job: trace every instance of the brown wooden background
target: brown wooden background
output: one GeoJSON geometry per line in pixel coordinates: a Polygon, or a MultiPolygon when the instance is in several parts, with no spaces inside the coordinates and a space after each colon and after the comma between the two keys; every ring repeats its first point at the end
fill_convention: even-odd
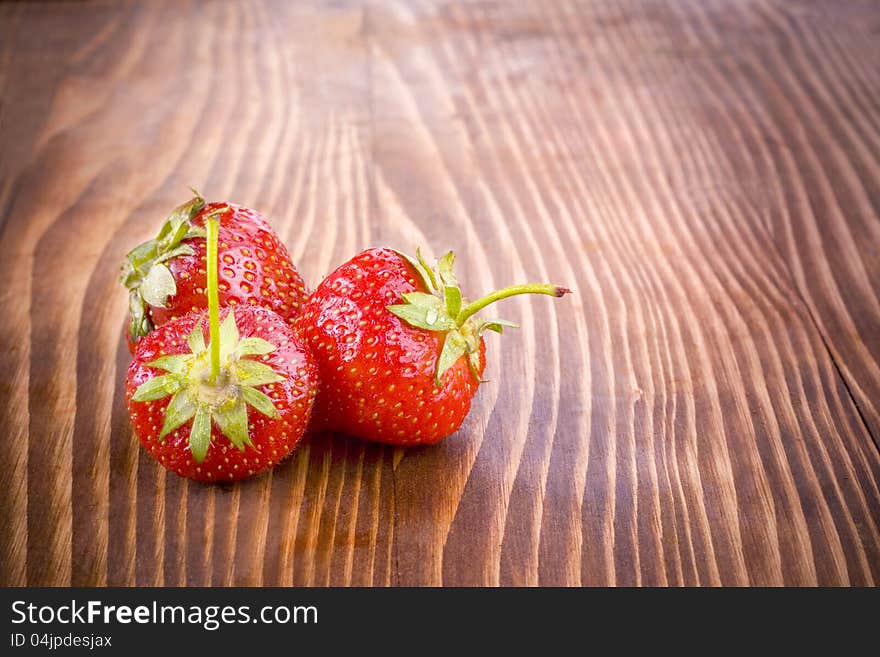
{"type": "Polygon", "coordinates": [[[877,2],[667,0],[568,2],[280,2],[0,4],[0,510],[0,583],[41,585],[278,584],[313,585],[876,584],[880,576],[880,13],[877,2]],[[313,438],[272,474],[231,487],[196,485],[166,474],[137,447],[128,425],[120,383],[129,357],[120,336],[126,299],[116,277],[124,251],[153,233],[161,216],[186,197],[192,184],[212,199],[249,203],[272,218],[310,284],[368,244],[455,250],[470,294],[513,282],[541,279],[571,285],[577,294],[562,301],[511,299],[502,311],[523,328],[491,342],[488,378],[462,431],[438,447],[401,451],[336,437],[313,438]]]}

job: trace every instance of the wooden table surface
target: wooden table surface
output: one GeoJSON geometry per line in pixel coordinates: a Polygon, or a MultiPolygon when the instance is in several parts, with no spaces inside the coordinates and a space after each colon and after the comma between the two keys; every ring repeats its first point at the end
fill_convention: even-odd
{"type": "Polygon", "coordinates": [[[0,4],[0,393],[0,583],[40,585],[720,585],[877,584],[880,575],[880,8],[875,1],[673,0],[554,2],[277,2],[0,4]],[[161,218],[193,185],[211,198],[249,204],[271,218],[312,287],[337,264],[369,245],[456,251],[467,294],[532,279],[569,284],[577,293],[560,301],[514,298],[499,310],[523,328],[490,340],[488,376],[461,431],[436,447],[401,450],[334,436],[312,437],[273,473],[233,486],[200,486],[166,473],[139,448],[128,424],[121,385],[129,357],[121,335],[127,301],[116,277],[125,251],[154,233],[161,218]]]}

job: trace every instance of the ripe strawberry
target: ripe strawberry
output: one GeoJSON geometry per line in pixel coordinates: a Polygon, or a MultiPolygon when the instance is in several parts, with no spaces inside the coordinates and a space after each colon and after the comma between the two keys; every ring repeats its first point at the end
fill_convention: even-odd
{"type": "Polygon", "coordinates": [[[504,326],[516,326],[503,320],[479,320],[473,314],[492,302],[516,294],[535,293],[561,297],[570,290],[552,285],[523,285],[502,289],[470,304],[464,301],[452,269],[454,255],[450,252],[440,259],[434,272],[419,254],[417,260],[388,249],[369,249],[336,269],[321,283],[309,299],[294,326],[309,342],[320,370],[320,388],[313,421],[315,428],[349,434],[373,441],[397,445],[434,444],[457,430],[469,411],[471,400],[481,381],[485,363],[485,346],[482,335],[486,329],[501,333],[504,326]]]}
{"type": "Polygon", "coordinates": [[[317,370],[313,357],[292,328],[271,309],[246,307],[228,308],[221,326],[218,300],[216,263],[217,259],[217,218],[211,218],[209,228],[208,311],[189,314],[172,320],[140,340],[126,376],[126,397],[131,420],[141,444],[165,467],[185,477],[203,481],[234,481],[261,472],[287,456],[298,442],[307,426],[317,390],[317,370]],[[204,330],[209,328],[210,342],[206,348],[204,330]]]}
{"type": "Polygon", "coordinates": [[[127,339],[132,352],[134,343],[155,328],[188,313],[204,309],[206,280],[204,227],[206,216],[222,215],[219,239],[220,272],[219,277],[220,304],[224,306],[247,305],[269,308],[290,322],[298,313],[307,296],[305,285],[291,260],[286,248],[264,218],[254,210],[227,203],[206,203],[200,195],[172,211],[156,237],[130,251],[123,267],[122,283],[130,290],[130,321],[127,339]]]}

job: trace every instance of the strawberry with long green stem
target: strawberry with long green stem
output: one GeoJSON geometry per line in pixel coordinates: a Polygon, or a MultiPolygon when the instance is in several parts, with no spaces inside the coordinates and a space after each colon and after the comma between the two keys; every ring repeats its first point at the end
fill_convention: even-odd
{"type": "Polygon", "coordinates": [[[284,459],[300,441],[309,420],[317,388],[317,368],[309,351],[285,320],[269,309],[248,306],[230,307],[221,312],[218,286],[218,246],[220,225],[231,211],[220,206],[205,217],[207,252],[206,264],[207,312],[191,313],[168,322],[140,339],[126,377],[126,397],[133,428],[144,448],[165,467],[183,476],[203,481],[234,481],[259,473],[284,459]]]}
{"type": "Polygon", "coordinates": [[[476,314],[498,300],[525,293],[560,297],[570,292],[567,288],[546,284],[530,284],[507,287],[470,302],[464,299],[452,268],[454,257],[451,251],[439,260],[435,271],[419,254],[415,259],[390,249],[368,249],[335,270],[318,286],[294,324],[307,339],[320,369],[320,390],[313,423],[315,428],[340,432],[378,442],[400,445],[433,444],[457,430],[467,414],[485,368],[485,344],[482,336],[487,330],[499,333],[514,324],[503,319],[480,319],[476,314]]]}

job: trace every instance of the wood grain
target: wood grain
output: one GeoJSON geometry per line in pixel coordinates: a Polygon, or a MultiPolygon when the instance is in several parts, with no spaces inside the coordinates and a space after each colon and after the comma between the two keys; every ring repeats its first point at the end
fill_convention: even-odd
{"type": "Polygon", "coordinates": [[[875,2],[636,0],[618,2],[263,2],[0,4],[0,353],[0,427],[0,584],[13,585],[875,585],[880,577],[880,15],[875,2]],[[312,286],[336,265],[368,245],[455,250],[470,294],[521,280],[568,283],[577,293],[564,301],[510,299],[503,312],[523,328],[491,343],[488,376],[461,431],[437,447],[397,450],[336,436],[313,436],[273,473],[233,486],[203,486],[167,474],[139,449],[129,429],[121,383],[129,357],[121,336],[126,300],[116,280],[121,256],[185,196],[191,184],[210,197],[248,204],[270,216],[312,286]]]}

